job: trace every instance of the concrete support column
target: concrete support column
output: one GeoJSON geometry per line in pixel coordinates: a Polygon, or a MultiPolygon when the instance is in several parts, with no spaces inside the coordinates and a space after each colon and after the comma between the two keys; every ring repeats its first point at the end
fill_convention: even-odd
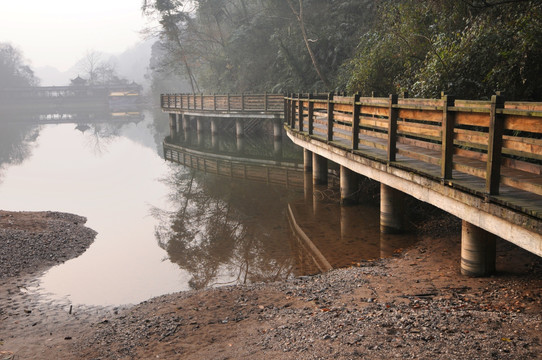
{"type": "Polygon", "coordinates": [[[280,138],[274,138],[274,157],[277,159],[281,159],[282,157],[282,138],[278,137],[280,138]]]}
{"type": "Polygon", "coordinates": [[[238,136],[236,140],[237,150],[239,153],[243,153],[245,144],[244,137],[242,136],[238,136]]]}
{"type": "Polygon", "coordinates": [[[313,168],[313,163],[312,165],[313,160],[313,156],[312,152],[307,149],[304,148],[303,150],[304,168],[304,172],[307,173],[311,173],[313,168]]]}
{"type": "Polygon", "coordinates": [[[404,210],[403,203],[404,205],[404,194],[393,188],[383,184],[381,184],[380,202],[380,228],[382,233],[399,233],[403,230],[404,210]]]}
{"type": "Polygon", "coordinates": [[[217,150],[219,149],[219,134],[217,133],[211,133],[211,143],[212,149],[217,150]]]}
{"type": "Polygon", "coordinates": [[[203,131],[203,126],[204,128],[203,122],[203,118],[201,117],[197,117],[196,122],[196,129],[198,134],[202,133],[203,131]]]}
{"type": "Polygon", "coordinates": [[[171,136],[175,136],[177,133],[177,129],[176,114],[174,113],[169,113],[169,118],[170,134],[171,136]]]}
{"type": "Polygon", "coordinates": [[[313,183],[317,185],[326,185],[328,182],[328,168],[327,159],[317,154],[313,153],[312,156],[313,179],[313,183]]]}
{"type": "Polygon", "coordinates": [[[244,132],[243,121],[240,119],[236,119],[236,136],[239,138],[244,136],[244,132]]]}
{"type": "Polygon", "coordinates": [[[358,174],[347,168],[343,166],[340,166],[340,199],[341,205],[353,205],[358,203],[358,194],[359,178],[358,174]]]}
{"type": "Polygon", "coordinates": [[[182,114],[176,114],[176,127],[177,131],[180,131],[182,128],[182,114]]]}
{"type": "Polygon", "coordinates": [[[486,276],[495,272],[496,252],[496,236],[478,227],[463,220],[462,225],[461,250],[461,274],[469,276],[486,276]]]}
{"type": "Polygon", "coordinates": [[[280,120],[281,119],[274,119],[273,122],[273,129],[274,137],[275,139],[280,138],[282,138],[282,124],[280,120]]]}
{"type": "Polygon", "coordinates": [[[190,127],[190,124],[188,116],[181,114],[182,120],[183,131],[185,132],[185,133],[189,131],[190,127]]]}
{"type": "Polygon", "coordinates": [[[217,119],[213,118],[212,120],[211,118],[211,133],[213,136],[217,134],[218,134],[218,126],[217,119]]]}

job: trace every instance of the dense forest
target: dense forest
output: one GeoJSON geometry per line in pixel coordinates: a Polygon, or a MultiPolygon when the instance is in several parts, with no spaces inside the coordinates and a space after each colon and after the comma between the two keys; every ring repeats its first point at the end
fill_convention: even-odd
{"type": "Polygon", "coordinates": [[[382,95],[405,92],[414,97],[439,97],[442,91],[464,98],[484,99],[499,91],[503,91],[507,99],[542,100],[542,0],[523,1],[519,0],[259,0],[144,0],[142,5],[145,15],[158,21],[160,25],[156,32],[160,39],[153,49],[152,80],[155,90],[178,90],[198,92],[254,92],[343,91],[382,95]],[[183,79],[184,88],[172,88],[172,79],[183,79]]]}

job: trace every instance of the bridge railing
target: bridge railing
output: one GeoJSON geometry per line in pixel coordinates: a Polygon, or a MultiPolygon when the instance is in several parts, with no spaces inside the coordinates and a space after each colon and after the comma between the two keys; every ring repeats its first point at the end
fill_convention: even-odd
{"type": "Polygon", "coordinates": [[[456,100],[450,96],[444,96],[440,99],[399,98],[395,95],[385,98],[329,95],[325,98],[304,94],[300,95],[288,95],[285,99],[285,120],[290,128],[306,133],[313,137],[353,151],[363,151],[365,155],[399,166],[409,167],[445,181],[455,179],[469,181],[462,173],[485,179],[485,185],[479,191],[491,195],[498,195],[502,184],[542,196],[542,103],[514,102],[505,102],[502,96],[496,95],[489,101],[456,100]]]}
{"type": "Polygon", "coordinates": [[[284,94],[238,94],[234,95],[228,94],[214,94],[210,95],[200,94],[161,94],[161,106],[164,111],[178,110],[208,111],[239,112],[283,112],[284,108],[284,94]]]}

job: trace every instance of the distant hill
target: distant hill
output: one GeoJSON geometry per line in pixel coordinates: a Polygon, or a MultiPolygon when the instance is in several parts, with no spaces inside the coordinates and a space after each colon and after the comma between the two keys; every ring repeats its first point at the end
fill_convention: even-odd
{"type": "MultiPolygon", "coordinates": [[[[145,75],[147,72],[151,55],[151,49],[152,45],[155,40],[147,40],[139,43],[127,49],[119,54],[104,54],[104,59],[112,58],[116,66],[117,73],[122,77],[140,84],[146,87],[145,75]]],[[[68,70],[63,72],[51,66],[41,67],[34,69],[34,73],[41,81],[40,86],[65,86],[70,84],[70,80],[78,76],[78,72],[77,65],[75,64],[68,70]]]]}

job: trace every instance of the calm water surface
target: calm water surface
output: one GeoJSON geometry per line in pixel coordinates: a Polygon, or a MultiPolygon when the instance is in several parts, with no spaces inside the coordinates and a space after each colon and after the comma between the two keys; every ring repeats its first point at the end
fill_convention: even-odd
{"type": "MultiPolygon", "coordinates": [[[[152,113],[146,112],[143,120],[136,123],[121,123],[26,125],[1,124],[0,171],[0,205],[5,210],[28,211],[52,210],[73,213],[87,217],[87,226],[97,231],[96,240],[82,256],[48,270],[39,280],[39,286],[34,290],[46,299],[60,299],[74,304],[93,305],[119,305],[139,302],[154,296],[172,292],[226,284],[276,280],[295,275],[309,274],[323,270],[315,259],[323,256],[332,267],[345,266],[361,258],[375,258],[393,252],[392,241],[380,237],[378,229],[378,211],[373,205],[341,210],[335,199],[307,196],[303,186],[283,186],[213,174],[162,159],[162,140],[165,134],[157,134],[154,129],[152,113]],[[303,239],[308,237],[318,250],[316,256],[303,239]],[[298,235],[300,227],[305,235],[298,235]]],[[[215,150],[239,151],[238,157],[258,157],[249,150],[259,141],[255,136],[248,136],[242,148],[223,138],[215,150]]],[[[280,148],[290,162],[295,161],[290,144],[280,148]]],[[[199,153],[217,153],[201,147],[203,143],[212,144],[210,140],[193,147],[199,153]]],[[[277,145],[267,140],[273,157],[277,157],[277,145]]],[[[193,146],[194,140],[179,144],[187,147],[193,146]]]]}

